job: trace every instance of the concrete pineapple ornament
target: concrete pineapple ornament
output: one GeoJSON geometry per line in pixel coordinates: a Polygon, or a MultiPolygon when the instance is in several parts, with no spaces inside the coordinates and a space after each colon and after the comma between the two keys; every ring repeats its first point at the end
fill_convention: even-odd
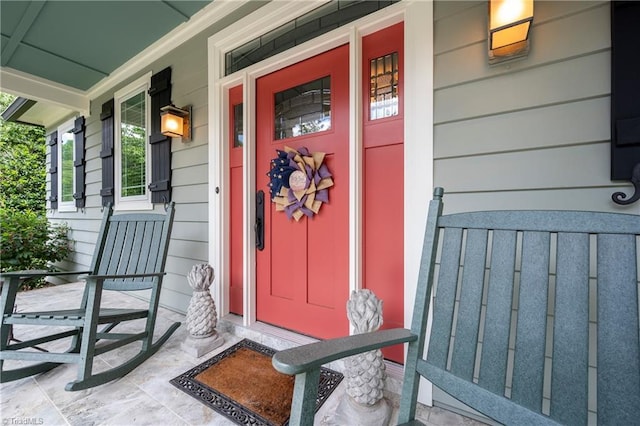
{"type": "MultiPolygon", "coordinates": [[[[386,369],[381,350],[374,350],[353,356],[347,359],[347,370],[346,375],[347,393],[355,401],[360,404],[371,406],[375,404],[383,398],[383,392],[385,383],[386,369]]],[[[360,334],[378,330],[383,323],[382,312],[382,301],[377,298],[374,293],[367,289],[352,292],[351,297],[347,303],[347,314],[356,334],[360,334]]]]}
{"type": "MultiPolygon", "coordinates": [[[[390,423],[391,415],[391,406],[383,396],[386,376],[386,368],[381,350],[374,350],[364,353],[355,355],[345,360],[345,378],[347,398],[341,398],[332,417],[323,424],[334,426],[386,426],[390,423]]],[[[352,292],[346,306],[348,318],[354,330],[354,334],[360,334],[378,330],[383,323],[382,310],[383,302],[377,298],[371,290],[366,289],[352,292]]]]}
{"type": "Polygon", "coordinates": [[[186,315],[186,325],[190,335],[195,338],[204,338],[214,335],[217,322],[217,314],[215,304],[209,292],[209,288],[214,279],[214,270],[209,264],[196,264],[187,276],[189,283],[193,290],[193,294],[188,307],[186,315]]]}

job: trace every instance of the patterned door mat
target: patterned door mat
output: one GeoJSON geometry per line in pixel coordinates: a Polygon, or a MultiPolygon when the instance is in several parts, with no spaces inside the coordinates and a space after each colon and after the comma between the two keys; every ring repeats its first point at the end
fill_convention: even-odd
{"type": "MultiPolygon", "coordinates": [[[[287,426],[290,413],[294,382],[294,377],[277,372],[273,367],[271,361],[272,355],[277,351],[245,338],[238,343],[190,370],[172,379],[170,383],[214,410],[240,425],[287,426]]],[[[343,378],[342,374],[323,367],[320,376],[318,397],[316,410],[324,403],[343,378]]]]}

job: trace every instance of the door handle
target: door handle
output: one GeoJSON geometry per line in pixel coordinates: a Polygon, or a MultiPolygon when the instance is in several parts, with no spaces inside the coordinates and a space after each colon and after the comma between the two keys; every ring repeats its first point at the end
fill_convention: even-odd
{"type": "Polygon", "coordinates": [[[256,194],[256,215],[254,228],[255,234],[255,238],[256,248],[261,251],[264,249],[264,191],[260,190],[256,194]]]}

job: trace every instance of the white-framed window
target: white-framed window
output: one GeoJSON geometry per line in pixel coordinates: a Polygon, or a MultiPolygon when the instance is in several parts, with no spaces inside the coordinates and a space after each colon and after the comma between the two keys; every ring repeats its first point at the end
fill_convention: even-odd
{"type": "Polygon", "coordinates": [[[58,127],[58,142],[57,146],[58,166],[59,175],[58,176],[58,210],[61,212],[73,212],[77,211],[75,203],[74,194],[76,186],[75,150],[75,136],[73,132],[75,119],[71,119],[58,127]]]}
{"type": "Polygon", "coordinates": [[[114,153],[115,159],[115,210],[143,210],[152,209],[151,192],[148,188],[151,174],[151,161],[150,150],[148,141],[150,125],[150,98],[148,94],[151,72],[114,93],[115,117],[114,153]]]}

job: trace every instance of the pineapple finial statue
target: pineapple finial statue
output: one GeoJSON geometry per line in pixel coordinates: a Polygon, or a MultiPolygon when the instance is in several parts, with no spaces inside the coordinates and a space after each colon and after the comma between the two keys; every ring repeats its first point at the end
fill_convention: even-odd
{"type": "MultiPolygon", "coordinates": [[[[380,426],[389,424],[391,413],[391,408],[383,396],[386,374],[386,368],[381,350],[373,350],[347,358],[345,375],[346,383],[346,392],[349,397],[341,400],[337,408],[334,424],[339,425],[348,424],[354,426],[380,426]]],[[[383,323],[382,310],[383,302],[370,290],[364,289],[352,292],[347,304],[347,316],[354,330],[354,334],[360,334],[378,330],[383,323]]]]}
{"type": "MultiPolygon", "coordinates": [[[[381,350],[374,350],[350,357],[347,361],[347,394],[358,403],[371,406],[383,398],[384,381],[386,374],[386,369],[381,350]]],[[[351,297],[347,303],[347,316],[354,329],[354,334],[360,334],[378,330],[383,321],[382,314],[382,303],[371,290],[366,289],[352,292],[351,297]]]]}
{"type": "Polygon", "coordinates": [[[217,314],[215,304],[209,292],[209,288],[215,278],[213,268],[207,264],[195,264],[187,277],[189,283],[193,290],[193,294],[188,307],[186,317],[186,326],[191,336],[195,338],[204,338],[213,335],[217,322],[217,314]]]}
{"type": "Polygon", "coordinates": [[[209,264],[198,264],[194,265],[187,277],[189,284],[193,288],[193,293],[187,310],[185,322],[189,335],[182,346],[183,350],[189,352],[198,357],[221,345],[224,340],[216,333],[217,317],[216,306],[208,289],[215,279],[214,269],[209,264]]]}

